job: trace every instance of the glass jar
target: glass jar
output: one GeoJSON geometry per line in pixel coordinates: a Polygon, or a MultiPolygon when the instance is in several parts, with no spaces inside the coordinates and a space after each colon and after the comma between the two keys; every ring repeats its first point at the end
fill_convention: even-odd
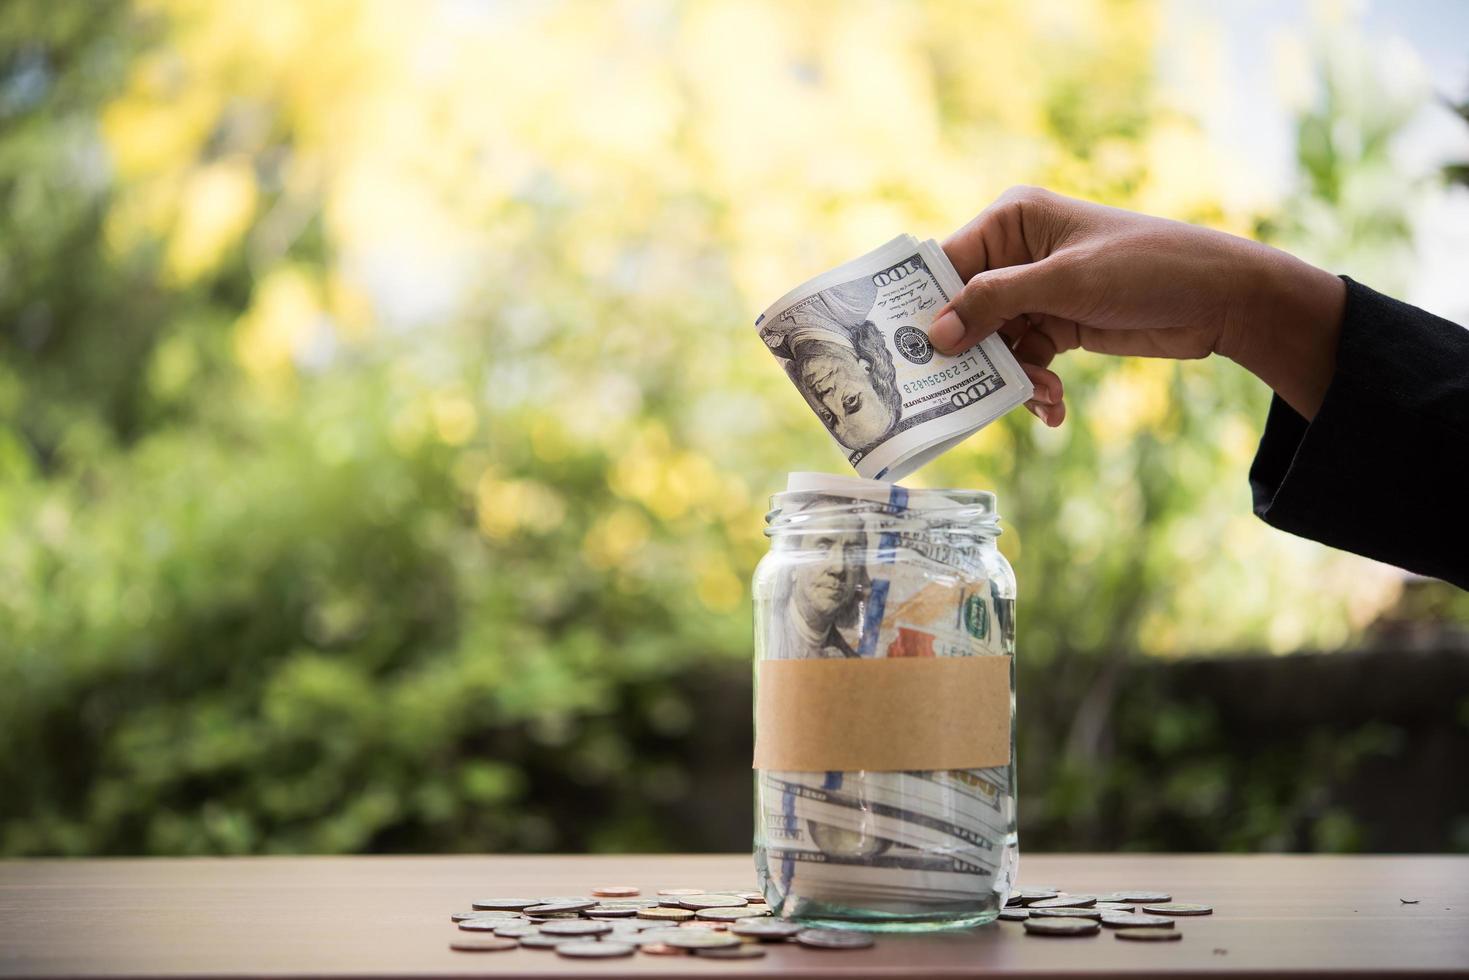
{"type": "Polygon", "coordinates": [[[756,721],[754,856],[761,887],[774,914],[831,927],[902,931],[967,927],[992,921],[1005,904],[1017,867],[1014,750],[1014,574],[995,544],[999,529],[993,493],[961,490],[909,490],[880,482],[796,473],[787,492],[774,495],[765,530],[772,544],[754,574],[756,721]]]}

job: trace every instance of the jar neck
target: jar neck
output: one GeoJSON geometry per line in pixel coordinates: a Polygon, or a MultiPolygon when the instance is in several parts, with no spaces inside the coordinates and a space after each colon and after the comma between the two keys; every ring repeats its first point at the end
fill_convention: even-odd
{"type": "Polygon", "coordinates": [[[787,492],[774,495],[766,519],[766,534],[774,539],[827,534],[863,534],[877,537],[870,546],[881,549],[883,538],[921,537],[970,544],[991,544],[1001,532],[993,494],[983,491],[927,490],[910,491],[895,486],[887,499],[864,499],[812,491],[787,492]]]}

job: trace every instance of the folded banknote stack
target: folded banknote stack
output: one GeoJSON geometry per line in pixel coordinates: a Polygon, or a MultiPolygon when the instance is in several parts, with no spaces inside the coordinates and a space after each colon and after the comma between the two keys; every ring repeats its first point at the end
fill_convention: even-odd
{"type": "Polygon", "coordinates": [[[928,328],[934,317],[964,286],[938,243],[903,235],[875,250],[800,285],[771,305],[755,322],[761,338],[861,477],[898,481],[1033,395],[1033,385],[998,334],[954,357],[938,353],[928,339],[928,328]]]}

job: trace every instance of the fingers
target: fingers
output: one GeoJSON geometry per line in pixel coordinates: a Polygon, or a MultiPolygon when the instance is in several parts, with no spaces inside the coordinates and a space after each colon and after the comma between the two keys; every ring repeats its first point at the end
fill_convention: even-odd
{"type": "Polygon", "coordinates": [[[1045,314],[1061,308],[1072,274],[1068,263],[1056,257],[1028,264],[994,269],[979,273],[969,280],[963,291],[936,317],[929,329],[929,339],[944,354],[955,354],[967,349],[994,333],[1009,321],[1023,314],[1045,314]]]}
{"type": "Polygon", "coordinates": [[[1064,389],[1060,378],[1053,372],[1037,365],[1022,362],[1021,366],[1034,386],[1033,398],[1025,403],[1025,407],[1040,420],[1049,427],[1059,426],[1066,416],[1064,389]]]}

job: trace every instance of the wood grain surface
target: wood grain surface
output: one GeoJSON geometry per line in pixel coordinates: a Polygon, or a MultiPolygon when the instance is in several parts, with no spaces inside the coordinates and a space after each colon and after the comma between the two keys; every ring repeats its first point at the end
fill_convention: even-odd
{"type": "Polygon", "coordinates": [[[687,856],[401,857],[63,860],[0,863],[0,976],[61,978],[162,977],[375,978],[637,976],[959,977],[1174,977],[1469,976],[1469,857],[1054,855],[1024,857],[1022,882],[1087,892],[1153,888],[1216,907],[1213,916],[1179,919],[1183,941],[1156,945],[1118,941],[1110,931],[1089,939],[1026,936],[1018,923],[998,923],[965,932],[914,937],[881,936],[870,951],[832,952],[777,945],[761,960],[723,962],[636,954],[632,959],[572,962],[544,949],[477,954],[451,953],[447,942],[459,935],[448,916],[482,895],[573,895],[601,884],[637,884],[648,894],[665,887],[751,888],[754,876],[748,855],[687,856]]]}

